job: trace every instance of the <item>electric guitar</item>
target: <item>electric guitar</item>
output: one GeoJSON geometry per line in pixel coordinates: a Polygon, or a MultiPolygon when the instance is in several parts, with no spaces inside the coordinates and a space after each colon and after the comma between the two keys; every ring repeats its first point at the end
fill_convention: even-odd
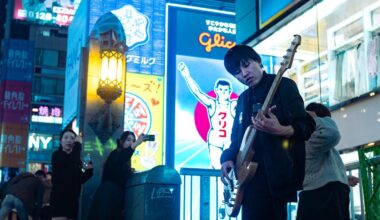
{"type": "MultiPolygon", "coordinates": [[[[254,176],[257,170],[258,164],[252,161],[254,154],[254,150],[252,146],[255,139],[256,130],[251,124],[245,131],[239,151],[236,158],[235,167],[229,173],[227,178],[222,178],[222,182],[224,183],[224,201],[227,215],[235,217],[239,214],[241,203],[242,205],[244,191],[247,184],[254,176]]],[[[297,47],[301,44],[301,35],[294,35],[294,38],[289,49],[288,48],[280,67],[267,95],[263,105],[262,104],[261,111],[265,114],[267,114],[270,105],[273,99],[275,93],[280,83],[282,76],[285,72],[285,71],[291,67],[297,47]]]]}

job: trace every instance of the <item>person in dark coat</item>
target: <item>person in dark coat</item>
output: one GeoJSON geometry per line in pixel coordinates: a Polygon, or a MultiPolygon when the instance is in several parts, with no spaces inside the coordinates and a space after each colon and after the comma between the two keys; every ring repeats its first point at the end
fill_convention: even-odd
{"type": "Polygon", "coordinates": [[[145,139],[145,135],[143,134],[136,140],[134,133],[130,131],[125,131],[117,141],[117,148],[110,153],[104,164],[101,183],[96,191],[91,207],[89,215],[87,219],[90,220],[107,220],[112,219],[116,220],[121,219],[121,213],[123,206],[123,199],[124,193],[123,189],[128,178],[133,172],[131,165],[131,158],[136,147],[140,145],[145,139]]]}
{"type": "Polygon", "coordinates": [[[258,166],[255,176],[246,185],[243,198],[242,213],[243,220],[285,220],[287,217],[286,202],[297,200],[297,190],[301,189],[304,176],[305,164],[305,142],[315,130],[315,121],[304,111],[304,103],[295,83],[290,79],[283,77],[275,94],[267,115],[260,110],[262,106],[276,75],[266,73],[262,68],[261,57],[251,47],[244,45],[237,45],[229,50],[225,55],[224,62],[227,71],[242,83],[249,87],[239,96],[231,136],[231,144],[229,148],[223,151],[221,158],[222,170],[222,177],[227,179],[229,170],[234,167],[236,158],[240,148],[245,130],[252,125],[256,131],[256,136],[252,146],[255,152],[252,161],[257,162],[258,166]]]}
{"type": "Polygon", "coordinates": [[[16,176],[17,176],[17,174],[16,170],[15,170],[11,168],[10,168],[8,172],[8,179],[1,183],[0,186],[0,202],[1,200],[2,202],[5,197],[7,188],[10,181],[16,176]]]}
{"type": "Polygon", "coordinates": [[[66,129],[61,132],[60,139],[60,148],[53,153],[52,158],[52,180],[53,186],[51,196],[51,208],[53,220],[70,219],[76,219],[78,215],[79,205],[79,200],[82,184],[92,177],[93,173],[93,168],[92,164],[85,164],[88,166],[84,166],[80,158],[82,148],[81,139],[72,129],[66,129]]]}
{"type": "Polygon", "coordinates": [[[12,209],[16,209],[17,213],[18,219],[23,220],[28,220],[29,216],[36,216],[40,212],[42,205],[42,201],[44,190],[43,179],[34,175],[31,173],[24,172],[15,177],[9,182],[5,197],[1,205],[0,215],[0,219],[2,220],[6,219],[6,216],[10,213],[12,209]]]}
{"type": "Polygon", "coordinates": [[[35,173],[35,175],[40,177],[43,179],[44,189],[44,193],[43,198],[42,207],[40,215],[38,219],[43,220],[51,220],[50,198],[52,187],[51,176],[51,172],[44,173],[46,172],[42,170],[37,170],[35,173]]]}

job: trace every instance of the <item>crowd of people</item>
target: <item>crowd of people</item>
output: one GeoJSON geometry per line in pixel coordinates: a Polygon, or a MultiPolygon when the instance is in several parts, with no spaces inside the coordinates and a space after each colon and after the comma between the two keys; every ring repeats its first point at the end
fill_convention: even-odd
{"type": "MultiPolygon", "coordinates": [[[[349,187],[358,184],[358,178],[346,176],[344,165],[335,147],[340,139],[339,129],[331,118],[331,114],[327,107],[318,103],[310,103],[305,110],[303,100],[294,81],[287,78],[282,79],[273,98],[272,105],[265,114],[260,110],[276,75],[266,73],[262,68],[261,58],[250,46],[238,45],[229,50],[225,56],[224,64],[228,72],[248,87],[239,97],[236,105],[230,145],[220,156],[222,177],[229,178],[228,172],[234,168],[237,156],[247,128],[252,125],[257,131],[252,147],[255,153],[252,160],[259,164],[254,177],[246,184],[242,206],[242,220],[285,220],[287,216],[286,203],[298,200],[299,204],[297,215],[297,220],[319,220],[324,219],[345,220],[349,219],[349,187]]],[[[43,219],[64,220],[77,219],[82,184],[89,180],[93,175],[93,166],[91,162],[85,163],[81,160],[82,148],[82,139],[72,130],[66,129],[61,132],[59,149],[52,154],[52,173],[46,173],[39,169],[35,174],[24,172],[14,176],[0,188],[1,205],[0,220],[4,220],[15,209],[19,220],[34,219],[43,219]]],[[[147,138],[143,133],[137,139],[133,132],[125,131],[117,141],[117,147],[109,154],[104,163],[101,181],[94,195],[88,216],[89,220],[121,219],[123,206],[123,187],[132,173],[131,158],[136,148],[147,138]]]]}
{"type": "MultiPolygon", "coordinates": [[[[93,166],[91,161],[84,163],[81,158],[82,150],[82,138],[70,129],[64,129],[60,135],[60,146],[52,155],[52,172],[46,172],[43,170],[39,170],[34,173],[26,172],[22,172],[17,175],[14,171],[9,174],[10,179],[2,184],[0,188],[1,209],[0,210],[0,220],[11,219],[15,217],[19,220],[73,220],[78,218],[79,204],[79,200],[81,192],[82,184],[89,180],[93,175],[93,166]]],[[[127,179],[133,172],[130,160],[134,151],[142,142],[146,140],[146,135],[142,134],[136,139],[134,132],[125,131],[117,141],[117,147],[107,158],[104,164],[103,174],[101,183],[96,191],[88,219],[121,219],[122,215],[123,201],[123,194],[122,189],[127,179]],[[103,209],[108,206],[111,209],[103,209]]]]}

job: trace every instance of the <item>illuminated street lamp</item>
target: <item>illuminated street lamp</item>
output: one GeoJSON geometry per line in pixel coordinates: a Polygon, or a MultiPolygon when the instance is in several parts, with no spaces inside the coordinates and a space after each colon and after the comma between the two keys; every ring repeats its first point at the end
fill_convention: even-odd
{"type": "Polygon", "coordinates": [[[123,42],[118,41],[116,33],[112,30],[102,33],[100,37],[101,39],[100,45],[101,57],[101,64],[100,77],[98,85],[97,93],[108,105],[122,94],[122,75],[124,71],[123,66],[125,62],[125,55],[126,47],[123,42]]]}
{"type": "Polygon", "coordinates": [[[96,91],[98,96],[105,101],[103,108],[98,111],[92,118],[89,123],[101,142],[105,144],[113,134],[120,126],[120,122],[116,120],[117,116],[113,115],[110,104],[123,94],[123,74],[125,74],[125,52],[128,50],[124,40],[120,40],[116,32],[112,29],[100,34],[100,63],[98,87],[96,91]]]}

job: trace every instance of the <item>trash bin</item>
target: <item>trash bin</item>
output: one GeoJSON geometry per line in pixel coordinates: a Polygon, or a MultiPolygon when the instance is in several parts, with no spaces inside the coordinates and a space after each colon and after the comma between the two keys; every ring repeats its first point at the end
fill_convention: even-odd
{"type": "Polygon", "coordinates": [[[126,183],[125,198],[125,220],[161,220],[166,219],[175,220],[179,220],[180,216],[180,188],[181,180],[180,176],[176,170],[167,166],[162,165],[153,168],[147,171],[133,174],[126,183]]]}

